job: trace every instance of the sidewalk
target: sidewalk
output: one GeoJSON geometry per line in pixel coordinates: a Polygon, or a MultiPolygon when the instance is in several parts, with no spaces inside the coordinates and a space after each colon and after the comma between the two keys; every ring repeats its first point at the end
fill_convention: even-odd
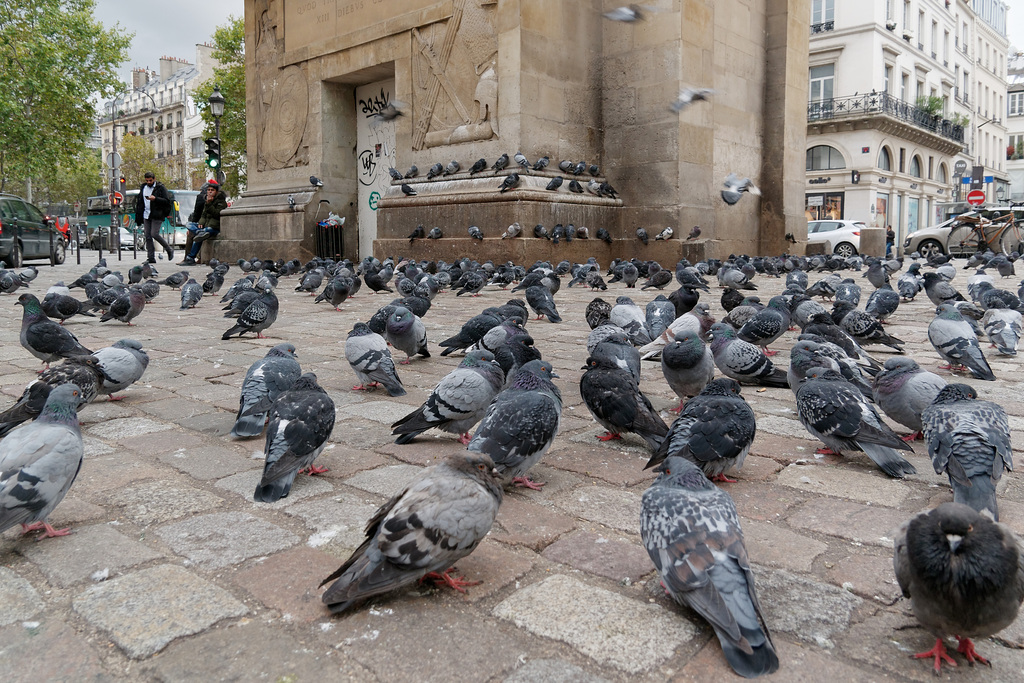
{"type": "MultiPolygon", "coordinates": [[[[219,339],[232,322],[222,317],[220,295],[205,298],[195,310],[179,311],[180,295],[166,287],[131,325],[75,316],[65,326],[94,351],[125,337],[139,340],[151,358],[148,371],[122,402],[97,401],[80,412],[87,457],[71,492],[49,519],[54,526],[73,526],[72,535],[38,542],[10,531],[0,536],[0,681],[54,681],[708,681],[734,677],[709,626],[665,597],[639,537],[640,497],[654,477],[642,469],[649,454],[638,437],[605,443],[579,395],[578,382],[586,355],[585,305],[596,296],[584,287],[563,288],[554,298],[565,324],[529,321],[527,328],[558,374],[564,405],[560,434],[531,476],[547,484],[542,491],[509,490],[489,538],[457,567],[466,577],[483,581],[464,594],[418,586],[334,618],[322,604],[317,585],[359,545],[367,519],[422,468],[462,448],[454,436],[430,431],[404,447],[395,444],[388,425],[420,404],[461,356],[440,357],[437,344],[486,307],[520,295],[487,287],[478,299],[441,293],[425,317],[432,357],[397,367],[409,395],[350,391],[357,380],[342,355],[346,334],[392,298],[363,289],[338,312],[295,289],[296,276],[279,282],[280,316],[264,338],[219,339]],[[289,497],[270,506],[251,502],[262,469],[263,438],[235,442],[229,438],[244,373],[267,349],[285,340],[295,344],[303,371],[314,371],[337,405],[338,419],[328,448],[316,463],[331,470],[318,477],[299,475],[289,497]]],[[[932,647],[933,637],[918,627],[892,576],[891,552],[894,529],[914,513],[952,498],[944,477],[935,476],[921,441],[909,457],[920,473],[901,482],[889,479],[864,457],[815,457],[818,446],[797,420],[792,391],[743,387],[757,415],[757,439],[736,484],[723,484],[737,504],[764,609],[782,662],[776,681],[932,681],[931,664],[907,656],[932,647]]],[[[0,410],[12,404],[42,365],[19,344],[21,291],[0,298],[0,410]]],[[[1021,681],[1024,675],[1023,617],[995,639],[977,642],[993,668],[943,668],[944,680],[1021,681]]],[[[999,382],[965,381],[1009,412],[1017,457],[1024,449],[1021,359],[1000,357],[983,345],[999,382]]],[[[901,305],[889,327],[922,366],[950,379],[925,336],[934,308],[922,291],[915,302],[901,305]]],[[[1000,486],[1000,518],[1017,532],[1024,533],[1024,485],[1011,473],[1000,486]]],[[[40,298],[55,281],[71,282],[94,264],[95,252],[86,250],[82,265],[44,266],[28,290],[40,298]]],[[[644,363],[642,388],[661,412],[678,403],[655,363],[644,363]]],[[[615,286],[597,294],[609,302],[626,293],[642,307],[659,293],[615,286]]],[[[756,278],[762,302],[782,291],[785,279],[756,278]]],[[[107,265],[126,274],[136,262],[129,253],[107,265]]],[[[701,295],[720,320],[720,289],[701,295]]],[[[872,289],[859,272],[851,274],[863,288],[862,304],[872,289]]],[[[788,333],[773,348],[788,349],[797,333],[788,333]]],[[[242,273],[232,266],[221,295],[242,273]]],[[[182,269],[160,261],[161,278],[182,269]]],[[[961,269],[954,284],[966,295],[966,274],[961,269]]],[[[1019,278],[996,283],[1016,292],[1019,278]]],[[[201,283],[208,267],[189,268],[201,283]]],[[[883,362],[889,351],[868,349],[883,362]]]]}

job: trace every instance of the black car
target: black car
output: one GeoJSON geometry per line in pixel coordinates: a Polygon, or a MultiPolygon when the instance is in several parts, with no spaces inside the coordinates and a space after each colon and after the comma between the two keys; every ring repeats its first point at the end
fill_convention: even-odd
{"type": "Polygon", "coordinates": [[[21,266],[24,260],[46,259],[60,265],[65,261],[66,243],[63,235],[45,215],[34,205],[15,195],[0,193],[0,257],[8,267],[16,268],[21,266]]]}

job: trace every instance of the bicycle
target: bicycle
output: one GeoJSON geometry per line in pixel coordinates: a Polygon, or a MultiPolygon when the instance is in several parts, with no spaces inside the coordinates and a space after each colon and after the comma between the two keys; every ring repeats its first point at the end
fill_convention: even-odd
{"type": "Polygon", "coordinates": [[[1014,212],[1001,216],[995,217],[990,220],[980,216],[962,218],[959,225],[951,231],[947,241],[947,251],[951,254],[969,255],[989,250],[996,251],[996,245],[1003,254],[1008,256],[1014,252],[1021,253],[1024,248],[1024,229],[1015,218],[1014,212]]]}

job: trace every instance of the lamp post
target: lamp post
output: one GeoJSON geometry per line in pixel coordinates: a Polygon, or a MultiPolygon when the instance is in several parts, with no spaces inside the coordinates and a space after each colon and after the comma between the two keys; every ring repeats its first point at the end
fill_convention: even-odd
{"type": "MultiPolygon", "coordinates": [[[[218,148],[221,152],[221,159],[223,159],[223,150],[220,144],[219,123],[220,118],[224,113],[226,99],[220,94],[219,85],[215,85],[213,91],[208,99],[210,111],[215,120],[215,137],[218,144],[218,148]]],[[[216,174],[218,182],[223,183],[225,178],[222,168],[218,167],[216,174]]]]}

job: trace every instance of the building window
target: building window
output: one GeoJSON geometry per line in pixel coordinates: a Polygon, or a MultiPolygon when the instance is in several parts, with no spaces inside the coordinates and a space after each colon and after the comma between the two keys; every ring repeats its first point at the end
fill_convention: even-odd
{"type": "Polygon", "coordinates": [[[1024,91],[1008,93],[1008,116],[1015,116],[1024,115],[1024,91]]]}
{"type": "Polygon", "coordinates": [[[845,160],[840,152],[831,146],[825,145],[819,145],[809,149],[806,153],[806,171],[836,170],[846,168],[845,160]]]}
{"type": "Polygon", "coordinates": [[[1024,158],[1024,134],[1012,134],[1008,136],[1007,152],[1006,155],[1007,160],[1016,160],[1024,158]]]}
{"type": "Polygon", "coordinates": [[[834,21],[834,0],[812,0],[812,13],[811,24],[820,24],[826,22],[834,21]]]}
{"type": "Polygon", "coordinates": [[[906,102],[908,96],[909,78],[909,74],[904,73],[901,79],[900,92],[899,96],[901,101],[906,102]]]}
{"type": "Polygon", "coordinates": [[[833,97],[835,64],[826,64],[828,65],[815,66],[810,68],[810,88],[809,90],[811,102],[821,102],[825,100],[831,100],[833,97]]]}
{"type": "Polygon", "coordinates": [[[892,169],[891,157],[887,148],[883,147],[880,151],[878,156],[877,165],[880,170],[887,171],[891,171],[892,169]]]}
{"type": "Polygon", "coordinates": [[[891,84],[893,73],[893,66],[886,63],[884,70],[884,92],[887,94],[891,94],[891,84]]]}
{"type": "Polygon", "coordinates": [[[201,157],[204,152],[203,140],[200,138],[191,138],[191,157],[201,157]]]}
{"type": "Polygon", "coordinates": [[[909,170],[909,174],[914,177],[920,178],[922,174],[921,169],[921,165],[920,158],[916,155],[911,158],[909,170]]]}
{"type": "Polygon", "coordinates": [[[948,182],[948,176],[947,172],[946,165],[941,162],[938,167],[938,175],[937,180],[940,184],[944,184],[948,182]]]}

